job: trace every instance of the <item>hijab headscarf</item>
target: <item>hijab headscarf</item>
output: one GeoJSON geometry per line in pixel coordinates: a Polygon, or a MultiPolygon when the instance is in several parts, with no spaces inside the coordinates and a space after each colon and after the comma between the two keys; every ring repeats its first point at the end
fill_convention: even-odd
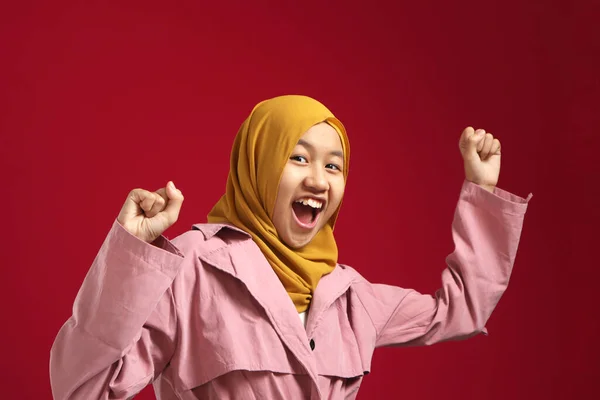
{"type": "Polygon", "coordinates": [[[344,154],[344,181],[347,177],[349,160],[349,143],[344,126],[323,104],[309,97],[297,95],[285,95],[258,103],[241,126],[235,139],[231,154],[229,174],[225,193],[209,213],[208,223],[229,223],[248,233],[259,247],[285,288],[298,312],[306,311],[320,278],[333,270],[337,262],[338,253],[333,230],[339,211],[339,207],[325,225],[308,244],[299,249],[292,249],[280,240],[272,221],[274,207],[278,192],[279,182],[288,158],[298,141],[307,130],[318,123],[327,122],[339,133],[344,154]]]}

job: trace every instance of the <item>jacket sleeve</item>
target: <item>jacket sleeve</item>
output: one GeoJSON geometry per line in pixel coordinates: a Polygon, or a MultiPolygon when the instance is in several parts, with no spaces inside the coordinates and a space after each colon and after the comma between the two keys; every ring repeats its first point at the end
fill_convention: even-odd
{"type": "Polygon", "coordinates": [[[531,194],[525,199],[497,188],[491,193],[468,181],[464,181],[455,212],[452,227],[452,235],[455,249],[446,259],[447,268],[442,272],[442,286],[433,296],[393,286],[366,283],[358,292],[361,301],[374,325],[376,334],[375,347],[394,345],[428,345],[442,341],[464,339],[480,333],[487,334],[486,323],[507,287],[516,255],[525,213],[531,194]]]}
{"type": "Polygon", "coordinates": [[[72,315],[61,328],[53,344],[50,355],[50,378],[54,399],[122,399],[132,397],[159,375],[173,354],[176,343],[176,311],[170,287],[182,264],[183,256],[167,239],[161,236],[151,245],[128,233],[116,220],[84,280],[75,301],[72,315]]]}

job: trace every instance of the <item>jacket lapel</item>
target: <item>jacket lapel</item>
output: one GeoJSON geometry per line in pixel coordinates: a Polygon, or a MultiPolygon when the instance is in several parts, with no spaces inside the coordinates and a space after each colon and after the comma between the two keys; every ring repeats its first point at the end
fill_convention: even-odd
{"type": "Polygon", "coordinates": [[[228,225],[214,224],[198,224],[193,227],[202,231],[207,241],[198,256],[202,261],[228,274],[241,281],[253,297],[264,310],[270,322],[282,341],[296,357],[310,375],[317,390],[319,393],[316,362],[309,345],[309,340],[318,326],[324,312],[342,295],[346,292],[355,278],[355,274],[340,264],[329,274],[321,278],[316,288],[309,311],[306,330],[303,326],[293,303],[267,260],[248,234],[228,225]],[[243,234],[234,240],[209,240],[224,228],[243,234]]]}
{"type": "Polygon", "coordinates": [[[306,332],[309,338],[313,335],[322,318],[322,314],[341,296],[346,292],[354,280],[354,275],[342,266],[338,264],[331,273],[322,277],[317,286],[311,304],[307,322],[306,332]]]}
{"type": "Polygon", "coordinates": [[[202,261],[239,279],[246,287],[249,292],[264,310],[270,322],[282,341],[290,350],[307,371],[317,385],[316,363],[309,346],[309,342],[304,327],[290,298],[270,265],[256,244],[250,238],[223,245],[215,249],[210,247],[198,255],[202,261]]]}

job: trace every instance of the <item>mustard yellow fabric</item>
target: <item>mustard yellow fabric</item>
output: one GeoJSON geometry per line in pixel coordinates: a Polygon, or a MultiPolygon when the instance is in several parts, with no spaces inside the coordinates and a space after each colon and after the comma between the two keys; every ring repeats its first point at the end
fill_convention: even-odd
{"type": "Polygon", "coordinates": [[[291,152],[303,134],[312,126],[321,122],[327,122],[339,133],[344,151],[344,179],[347,179],[350,147],[344,126],[323,104],[309,97],[297,95],[287,95],[266,100],[256,105],[239,130],[232,149],[226,192],[209,213],[208,218],[209,223],[229,223],[249,233],[262,251],[282,283],[299,313],[306,311],[320,278],[333,270],[337,262],[338,252],[333,231],[339,208],[309,244],[300,249],[294,250],[285,245],[279,238],[272,221],[273,211],[277,195],[280,178],[291,152]]]}

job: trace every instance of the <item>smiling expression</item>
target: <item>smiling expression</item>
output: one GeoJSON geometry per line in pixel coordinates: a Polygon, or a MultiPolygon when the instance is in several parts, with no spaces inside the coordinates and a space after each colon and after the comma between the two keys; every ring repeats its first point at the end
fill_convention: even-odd
{"type": "Polygon", "coordinates": [[[338,132],[325,121],[310,128],[300,139],[292,151],[281,175],[277,196],[273,212],[273,223],[281,240],[290,248],[297,249],[308,244],[333,215],[340,205],[345,189],[343,148],[338,132]]]}

